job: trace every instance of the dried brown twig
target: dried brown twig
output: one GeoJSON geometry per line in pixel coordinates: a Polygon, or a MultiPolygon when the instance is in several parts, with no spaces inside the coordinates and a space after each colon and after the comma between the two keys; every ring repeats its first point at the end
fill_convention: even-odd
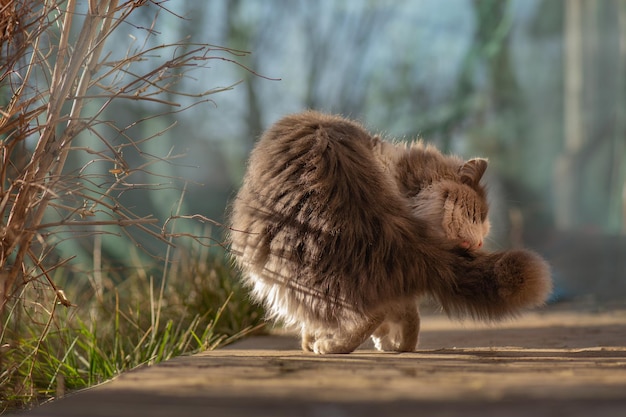
{"type": "MultiPolygon", "coordinates": [[[[55,245],[67,238],[60,235],[74,229],[94,233],[114,233],[100,228],[114,226],[124,235],[129,228],[135,228],[155,240],[171,246],[174,238],[185,236],[204,243],[204,238],[187,233],[174,233],[169,226],[175,218],[210,221],[206,218],[179,215],[166,219],[136,215],[118,200],[122,195],[140,189],[159,189],[164,185],[136,181],[140,177],[159,177],[149,170],[156,162],[171,161],[176,155],[155,156],[144,150],[144,144],[163,135],[164,130],[142,138],[133,138],[127,133],[133,126],[157,117],[166,116],[209,101],[208,96],[232,88],[231,86],[191,92],[179,88],[188,71],[206,67],[213,60],[225,60],[253,72],[235,59],[248,53],[210,45],[186,42],[149,46],[147,40],[139,50],[127,50],[126,55],[117,58],[107,50],[107,43],[122,23],[129,23],[136,10],[151,7],[167,13],[164,1],[89,0],[86,5],[76,0],[24,0],[15,8],[16,1],[0,0],[0,89],[7,100],[0,103],[0,336],[4,327],[3,313],[18,293],[18,288],[33,277],[44,277],[60,304],[72,305],[53,281],[51,272],[65,262],[53,256],[55,245]],[[108,108],[120,99],[160,106],[161,111],[125,127],[104,118],[108,108]],[[66,162],[71,153],[79,153],[90,158],[77,170],[67,171],[66,162]],[[75,145],[76,139],[86,135],[95,140],[98,146],[75,145]],[[125,151],[132,152],[135,158],[124,157],[125,151]],[[86,106],[88,102],[98,105],[86,106]]],[[[149,37],[157,26],[154,21],[151,28],[135,27],[149,37]]]]}

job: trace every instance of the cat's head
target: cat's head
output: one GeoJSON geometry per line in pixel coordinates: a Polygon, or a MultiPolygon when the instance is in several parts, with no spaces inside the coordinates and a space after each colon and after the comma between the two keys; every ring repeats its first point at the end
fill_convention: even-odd
{"type": "Polygon", "coordinates": [[[488,206],[486,192],[480,181],[487,167],[487,161],[483,159],[472,159],[460,166],[458,173],[458,181],[448,179],[434,182],[419,192],[412,200],[413,211],[416,216],[425,220],[431,225],[431,229],[442,237],[452,241],[461,248],[469,250],[477,250],[481,248],[490,228],[488,217],[488,206]]]}

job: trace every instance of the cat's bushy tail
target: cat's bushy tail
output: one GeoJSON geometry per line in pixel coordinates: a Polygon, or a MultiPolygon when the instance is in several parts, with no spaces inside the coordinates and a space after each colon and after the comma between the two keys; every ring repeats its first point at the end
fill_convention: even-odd
{"type": "Polygon", "coordinates": [[[460,261],[455,264],[451,279],[434,282],[430,289],[431,295],[438,300],[447,314],[456,317],[470,316],[474,318],[489,321],[514,316],[522,310],[543,305],[551,292],[552,288],[549,265],[538,255],[528,250],[510,250],[504,252],[488,253],[480,252],[472,254],[459,255],[460,261]]]}

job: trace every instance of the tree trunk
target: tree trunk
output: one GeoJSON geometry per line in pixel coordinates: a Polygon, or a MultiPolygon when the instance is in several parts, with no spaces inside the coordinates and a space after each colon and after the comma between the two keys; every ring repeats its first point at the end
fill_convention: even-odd
{"type": "Polygon", "coordinates": [[[584,141],[585,131],[582,104],[583,70],[582,37],[582,0],[571,0],[564,3],[564,112],[564,139],[562,152],[556,161],[553,179],[556,228],[563,230],[571,229],[576,223],[576,214],[577,203],[576,199],[579,174],[579,170],[576,164],[576,159],[584,141]]]}

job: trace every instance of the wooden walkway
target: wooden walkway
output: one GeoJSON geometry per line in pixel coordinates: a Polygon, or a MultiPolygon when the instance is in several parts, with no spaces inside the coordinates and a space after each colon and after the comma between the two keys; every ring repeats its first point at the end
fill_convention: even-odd
{"type": "Polygon", "coordinates": [[[174,359],[166,363],[129,372],[106,384],[68,396],[23,414],[32,417],[115,416],[214,416],[333,417],[356,416],[534,416],[626,416],[626,310],[587,311],[552,308],[528,314],[514,321],[493,326],[453,322],[439,316],[424,316],[419,352],[407,354],[379,353],[366,346],[353,354],[320,356],[300,352],[296,339],[287,335],[276,335],[250,338],[224,349],[174,359]]]}

